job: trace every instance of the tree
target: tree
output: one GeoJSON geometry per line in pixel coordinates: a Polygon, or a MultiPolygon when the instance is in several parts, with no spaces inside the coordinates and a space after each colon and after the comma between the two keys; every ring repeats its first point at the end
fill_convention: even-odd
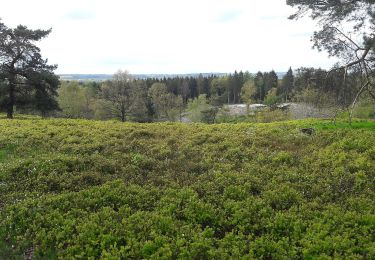
{"type": "Polygon", "coordinates": [[[210,103],[214,106],[221,106],[225,103],[227,102],[228,98],[227,99],[228,94],[226,93],[230,90],[228,90],[228,77],[219,77],[212,80],[210,86],[210,92],[211,94],[210,99],[210,103]]]}
{"type": "Polygon", "coordinates": [[[265,96],[264,81],[264,77],[263,73],[259,71],[256,75],[254,79],[254,83],[257,89],[256,95],[256,99],[262,102],[263,101],[265,96]]]}
{"type": "Polygon", "coordinates": [[[267,73],[267,72],[263,74],[264,82],[264,92],[265,94],[269,92],[271,89],[276,88],[277,88],[278,84],[278,77],[275,71],[273,70],[271,71],[267,73]]]}
{"type": "Polygon", "coordinates": [[[178,115],[181,118],[182,109],[181,108],[183,105],[183,101],[181,96],[177,96],[167,91],[167,86],[163,83],[154,83],[148,91],[148,95],[150,96],[153,103],[157,118],[160,119],[165,118],[171,121],[175,121],[178,115]]]}
{"type": "Polygon", "coordinates": [[[198,78],[197,79],[197,89],[198,93],[197,94],[198,96],[205,93],[204,89],[205,87],[205,83],[204,78],[202,74],[199,74],[198,78]]]}
{"type": "Polygon", "coordinates": [[[206,119],[207,115],[204,114],[207,113],[212,116],[212,110],[210,113],[209,110],[213,107],[208,104],[207,98],[205,94],[202,94],[197,98],[189,101],[188,106],[189,116],[188,116],[192,122],[201,122],[206,119]]]}
{"type": "Polygon", "coordinates": [[[209,107],[208,109],[204,110],[201,111],[201,121],[204,123],[211,124],[215,123],[215,121],[218,111],[219,111],[218,107],[209,107]]]}
{"type": "Polygon", "coordinates": [[[315,32],[312,39],[314,46],[319,50],[324,49],[328,51],[331,56],[336,56],[345,59],[353,59],[359,62],[365,59],[369,55],[374,55],[373,50],[373,45],[375,37],[373,31],[375,24],[375,8],[373,0],[343,0],[339,1],[335,0],[317,1],[295,0],[287,0],[287,4],[293,7],[297,7],[297,12],[289,17],[291,19],[297,19],[308,14],[313,20],[317,20],[322,29],[315,32]],[[362,52],[364,56],[357,56],[358,52],[362,52]],[[345,31],[341,29],[345,27],[345,31]]]}
{"type": "Polygon", "coordinates": [[[294,91],[299,91],[307,87],[313,87],[315,88],[321,85],[324,85],[326,72],[325,70],[313,68],[311,67],[309,68],[305,67],[301,67],[297,69],[296,68],[294,79],[294,91]]]}
{"type": "Polygon", "coordinates": [[[328,78],[326,70],[310,68],[300,68],[296,70],[295,84],[294,87],[293,98],[297,101],[307,103],[321,109],[329,109],[336,116],[338,112],[344,110],[349,111],[353,100],[356,95],[360,84],[358,82],[360,77],[355,73],[350,73],[344,77],[342,71],[336,70],[331,71],[328,78]]]}
{"type": "Polygon", "coordinates": [[[254,102],[257,89],[255,85],[253,80],[249,80],[247,81],[246,81],[241,90],[241,100],[246,103],[247,107],[247,110],[249,110],[249,105],[254,102]]]}
{"type": "Polygon", "coordinates": [[[272,107],[273,106],[278,103],[277,89],[275,88],[271,88],[268,92],[265,98],[264,103],[267,105],[272,107]]]}
{"type": "Polygon", "coordinates": [[[293,88],[294,84],[294,77],[292,69],[291,70],[291,66],[284,76],[278,89],[277,94],[279,96],[286,102],[290,99],[290,94],[293,88]]]}
{"type": "Polygon", "coordinates": [[[338,70],[343,71],[343,87],[347,84],[346,80],[349,71],[357,72],[360,77],[360,88],[352,103],[352,112],[356,102],[363,91],[367,91],[373,94],[375,93],[374,68],[375,70],[375,36],[374,32],[375,26],[375,6],[373,0],[335,0],[317,1],[295,0],[287,0],[287,4],[297,8],[297,12],[289,17],[291,19],[297,19],[308,14],[314,20],[316,20],[321,27],[319,31],[314,32],[312,39],[314,47],[319,50],[326,50],[330,56],[334,56],[341,59],[339,66],[337,66],[331,71],[338,70]]]}
{"type": "Polygon", "coordinates": [[[105,83],[102,87],[101,91],[102,105],[107,112],[111,115],[119,118],[124,123],[127,119],[127,114],[129,113],[129,109],[131,105],[130,95],[131,93],[132,76],[130,75],[128,71],[123,71],[119,70],[118,72],[114,74],[112,80],[105,83]]]}
{"type": "Polygon", "coordinates": [[[69,118],[79,118],[83,116],[85,108],[85,98],[83,88],[79,86],[78,82],[68,82],[70,83],[63,82],[61,86],[58,91],[58,102],[62,110],[62,115],[69,118]]]}
{"type": "Polygon", "coordinates": [[[1,87],[0,94],[2,94],[0,108],[6,110],[8,118],[13,118],[14,111],[14,107],[35,109],[39,111],[44,115],[49,111],[58,109],[58,104],[55,98],[57,95],[57,90],[59,83],[58,77],[52,72],[58,67],[55,65],[48,65],[46,60],[42,59],[40,52],[40,48],[35,45],[35,43],[48,36],[51,30],[30,30],[26,26],[20,25],[13,29],[9,28],[0,21],[0,77],[1,87]]]}
{"type": "Polygon", "coordinates": [[[186,104],[189,98],[190,94],[189,84],[187,80],[185,78],[182,82],[182,84],[180,86],[180,91],[179,91],[183,99],[184,104],[186,104]]]}
{"type": "Polygon", "coordinates": [[[97,97],[96,84],[94,83],[85,83],[82,87],[81,85],[82,90],[83,100],[84,100],[83,113],[84,117],[90,119],[94,117],[94,112],[95,102],[97,97]]]}
{"type": "Polygon", "coordinates": [[[167,95],[168,93],[166,84],[162,83],[154,83],[148,91],[148,95],[149,95],[152,101],[156,116],[158,119],[161,118],[165,109],[164,108],[164,100],[163,96],[167,95]]]}
{"type": "Polygon", "coordinates": [[[229,75],[228,81],[229,89],[232,95],[231,94],[229,98],[228,96],[228,104],[231,96],[232,99],[232,103],[235,104],[239,102],[240,96],[240,92],[242,87],[244,83],[244,76],[242,71],[238,73],[236,70],[233,75],[229,75]]]}
{"type": "Polygon", "coordinates": [[[132,100],[131,104],[129,108],[129,111],[135,121],[140,122],[145,122],[150,121],[147,104],[148,102],[148,98],[147,87],[144,81],[136,81],[132,86],[130,95],[132,100]]]}

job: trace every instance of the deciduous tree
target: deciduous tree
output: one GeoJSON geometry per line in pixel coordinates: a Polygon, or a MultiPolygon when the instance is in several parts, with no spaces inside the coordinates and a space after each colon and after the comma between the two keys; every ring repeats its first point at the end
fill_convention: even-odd
{"type": "Polygon", "coordinates": [[[110,113],[114,116],[118,117],[123,122],[127,121],[127,117],[131,103],[130,97],[131,93],[132,76],[130,75],[128,71],[123,71],[119,70],[118,72],[113,75],[113,79],[107,82],[102,86],[101,93],[101,98],[106,102],[103,102],[103,107],[110,113]]]}
{"type": "Polygon", "coordinates": [[[151,98],[154,105],[155,111],[158,119],[162,119],[165,118],[171,121],[175,121],[177,117],[181,117],[183,102],[181,96],[177,96],[167,91],[167,86],[163,83],[154,83],[149,90],[148,94],[151,98]]]}
{"type": "Polygon", "coordinates": [[[242,101],[246,103],[247,107],[247,110],[249,110],[249,105],[255,101],[255,96],[257,89],[255,85],[253,80],[248,80],[243,86],[241,90],[241,97],[242,101]]]}

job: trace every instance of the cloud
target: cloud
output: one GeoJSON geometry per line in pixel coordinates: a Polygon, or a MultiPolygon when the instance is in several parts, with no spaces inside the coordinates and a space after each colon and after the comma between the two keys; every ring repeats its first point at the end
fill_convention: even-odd
{"type": "Polygon", "coordinates": [[[260,19],[263,20],[271,20],[269,21],[276,20],[286,20],[286,17],[285,16],[275,15],[268,15],[266,16],[261,16],[260,19]]]}
{"type": "Polygon", "coordinates": [[[89,11],[85,10],[74,10],[70,12],[66,14],[65,14],[64,18],[72,20],[88,20],[95,19],[95,14],[89,11]]]}
{"type": "Polygon", "coordinates": [[[304,37],[302,38],[310,37],[312,36],[312,32],[299,32],[301,33],[297,33],[289,34],[288,36],[293,38],[297,38],[304,37]]]}
{"type": "Polygon", "coordinates": [[[51,64],[58,64],[57,73],[114,73],[118,68],[127,69],[134,73],[181,73],[210,71],[231,72],[235,70],[266,71],[273,69],[280,71],[287,70],[291,66],[295,68],[302,66],[322,66],[327,67],[333,62],[327,59],[327,55],[311,49],[310,37],[316,28],[315,23],[309,19],[296,22],[286,19],[293,11],[283,1],[277,0],[252,1],[246,0],[158,0],[106,0],[68,0],[62,1],[40,0],[31,0],[4,1],[0,9],[0,16],[8,26],[14,27],[22,23],[33,29],[53,27],[53,31],[48,37],[39,43],[43,57],[48,58],[51,64]]]}
{"type": "Polygon", "coordinates": [[[238,19],[241,15],[243,13],[239,10],[230,10],[232,11],[227,11],[222,13],[218,16],[216,17],[215,22],[221,23],[225,23],[234,21],[238,19]]]}

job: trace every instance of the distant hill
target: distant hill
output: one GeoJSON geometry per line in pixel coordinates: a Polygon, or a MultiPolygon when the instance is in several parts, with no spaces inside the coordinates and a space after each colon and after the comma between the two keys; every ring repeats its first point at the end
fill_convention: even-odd
{"type": "MultiPolygon", "coordinates": [[[[224,76],[230,73],[218,73],[212,72],[214,73],[200,73],[178,74],[133,74],[133,76],[137,79],[157,78],[158,79],[166,78],[183,77],[192,77],[196,78],[201,74],[205,77],[212,76],[210,75],[220,76],[224,76]]],[[[104,81],[108,80],[112,78],[112,74],[61,74],[59,75],[61,80],[82,81],[104,81]]],[[[280,79],[287,73],[285,72],[276,72],[276,73],[280,79]]]]}
{"type": "Polygon", "coordinates": [[[285,76],[286,72],[276,72],[277,75],[279,79],[281,79],[285,76]]]}
{"type": "MultiPolygon", "coordinates": [[[[61,80],[83,81],[103,81],[108,80],[112,78],[112,74],[61,74],[59,75],[61,80]]],[[[133,74],[133,76],[137,79],[157,78],[160,79],[164,78],[185,77],[197,77],[201,74],[205,77],[213,75],[218,76],[223,76],[228,74],[226,73],[192,73],[188,74],[133,74]]]]}
{"type": "Polygon", "coordinates": [[[112,75],[110,74],[60,74],[59,76],[61,80],[81,81],[104,81],[112,78],[112,75]]]}

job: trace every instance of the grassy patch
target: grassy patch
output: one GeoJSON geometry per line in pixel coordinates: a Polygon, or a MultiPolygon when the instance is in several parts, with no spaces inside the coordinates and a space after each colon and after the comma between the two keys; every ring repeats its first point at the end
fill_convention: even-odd
{"type": "Polygon", "coordinates": [[[314,126],[316,129],[325,130],[345,129],[365,129],[374,131],[375,129],[375,121],[360,120],[356,120],[349,124],[348,122],[342,121],[336,122],[336,125],[331,122],[329,122],[315,123],[314,126]]]}
{"type": "Polygon", "coordinates": [[[0,144],[0,162],[5,161],[11,156],[15,154],[14,153],[17,147],[16,145],[15,145],[10,144],[1,146],[0,144]]]}

